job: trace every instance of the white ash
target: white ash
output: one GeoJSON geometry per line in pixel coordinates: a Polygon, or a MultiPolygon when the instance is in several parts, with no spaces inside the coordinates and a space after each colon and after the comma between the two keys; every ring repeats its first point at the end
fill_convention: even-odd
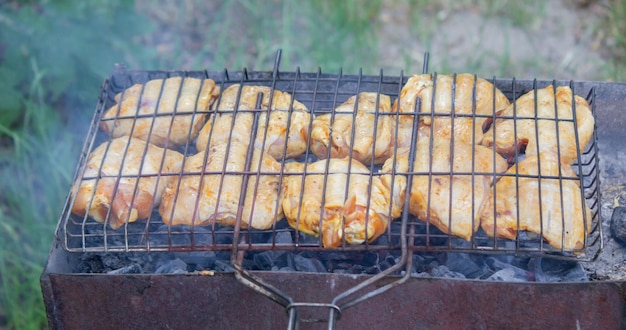
{"type": "Polygon", "coordinates": [[[600,141],[599,146],[601,153],[600,163],[601,209],[602,228],[604,235],[604,247],[595,261],[582,264],[592,280],[620,280],[622,281],[626,279],[626,247],[618,243],[612,238],[609,230],[611,217],[616,203],[623,205],[626,201],[626,152],[622,151],[600,141]]]}

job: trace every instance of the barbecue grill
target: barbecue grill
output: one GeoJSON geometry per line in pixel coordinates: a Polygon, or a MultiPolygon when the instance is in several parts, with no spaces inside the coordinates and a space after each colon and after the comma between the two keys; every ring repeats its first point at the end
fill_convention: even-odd
{"type": "MultiPolygon", "coordinates": [[[[256,229],[243,225],[241,209],[233,226],[191,223],[187,226],[174,226],[164,222],[156,207],[148,218],[131,222],[130,215],[119,229],[110,228],[108,216],[103,222],[71,213],[77,194],[69,193],[58,225],[56,238],[42,282],[51,327],[85,326],[85,318],[72,319],[62,311],[70,306],[86,313],[107,314],[88,310],[94,306],[81,291],[94,292],[107,305],[117,300],[131,303],[134,312],[122,313],[115,307],[108,311],[123,317],[97,321],[100,326],[128,325],[132,313],[140,316],[139,326],[165,327],[165,317],[149,315],[174,294],[174,301],[201,301],[200,305],[224,315],[224,319],[199,315],[189,310],[172,312],[168,317],[172,324],[200,327],[239,324],[253,321],[253,315],[287,315],[282,321],[261,316],[265,327],[285,326],[298,329],[303,322],[326,321],[330,329],[341,324],[337,320],[367,326],[373,324],[370,317],[359,320],[359,311],[376,314],[382,299],[385,312],[402,314],[414,326],[434,327],[442,312],[412,296],[436,296],[449,306],[472,303],[472,297],[483,302],[498,296],[500,303],[483,305],[481,311],[498,310],[464,324],[469,314],[438,323],[442,325],[499,326],[526,326],[511,319],[499,322],[503,315],[515,315],[502,306],[518,306],[525,298],[509,297],[510,290],[534,296],[534,300],[563,309],[574,296],[585,303],[573,305],[561,318],[547,315],[537,305],[522,307],[542,316],[545,324],[560,325],[565,318],[569,325],[591,325],[596,312],[606,313],[606,326],[618,326],[621,321],[624,302],[614,285],[584,283],[545,287],[532,284],[491,283],[441,280],[418,280],[412,276],[414,253],[463,253],[502,256],[533,257],[575,262],[580,261],[593,262],[601,254],[604,243],[601,203],[599,132],[594,132],[590,143],[577,156],[572,166],[577,178],[540,175],[534,178],[559,180],[562,192],[563,182],[574,179],[580,186],[581,203],[590,209],[590,226],[585,225],[583,247],[553,247],[539,235],[527,235],[521,230],[514,240],[494,238],[479,230],[467,241],[432,226],[428,219],[419,219],[408,212],[413,176],[462,175],[475,179],[478,175],[489,175],[495,180],[508,175],[518,180],[527,176],[516,174],[437,171],[420,172],[415,170],[382,172],[372,159],[367,179],[371,182],[388,174],[395,183],[405,176],[407,189],[401,218],[391,221],[380,237],[355,245],[349,244],[344,237],[339,247],[325,247],[321,238],[309,235],[278,220],[268,229],[256,229]],[[232,274],[202,270],[178,276],[134,275],[107,276],[103,275],[67,276],[86,255],[107,253],[126,255],[157,255],[161,253],[229,253],[232,274]],[[364,254],[384,252],[393,257],[393,262],[371,275],[352,276],[287,273],[255,272],[246,267],[246,255],[264,252],[284,252],[364,254]],[[228,303],[232,309],[259,307],[258,311],[250,315],[234,313],[224,308],[228,303]],[[107,293],[97,287],[105,284],[119,289],[107,293]],[[263,303],[263,295],[279,304],[270,307],[263,303]],[[416,305],[410,308],[397,303],[403,298],[416,305]],[[90,289],[88,278],[96,279],[94,289],[90,289]],[[206,302],[218,299],[223,303],[206,302]],[[358,304],[360,309],[348,309],[358,304]]],[[[138,114],[134,116],[106,118],[102,115],[119,101],[115,99],[133,85],[175,77],[213,80],[222,92],[231,85],[258,85],[289,93],[308,108],[313,116],[328,114],[336,118],[335,109],[349,98],[362,92],[385,94],[396,100],[408,78],[401,73],[397,76],[336,73],[281,72],[279,50],[272,72],[241,71],[197,72],[131,71],[120,65],[104,83],[74,177],[74,192],[80,181],[131,178],[123,174],[88,176],[86,172],[88,158],[97,146],[110,139],[100,128],[105,121],[153,119],[174,115],[170,113],[138,114]]],[[[512,101],[524,94],[550,85],[570,87],[575,95],[583,96],[589,104],[598,125],[604,125],[601,113],[614,96],[624,89],[622,85],[578,82],[502,79],[494,77],[489,81],[512,101]]],[[[145,174],[144,177],[176,177],[178,181],[185,176],[234,175],[243,177],[241,191],[257,188],[247,182],[263,175],[276,175],[282,183],[290,174],[283,169],[275,173],[266,173],[251,165],[254,145],[250,142],[243,171],[209,171],[145,174]]],[[[412,116],[413,130],[407,163],[414,164],[419,116],[435,117],[443,114],[419,112],[422,100],[417,100],[414,111],[401,116],[412,116]]],[[[229,110],[233,115],[252,114],[254,118],[252,137],[257,136],[264,94],[258,94],[255,110],[229,110]]],[[[212,113],[214,119],[220,110],[175,111],[174,116],[199,116],[212,113]]],[[[185,156],[201,152],[190,142],[174,148],[185,156]]],[[[295,161],[310,163],[318,159],[308,150],[295,161]]],[[[377,119],[388,115],[398,126],[401,114],[375,112],[377,119]]],[[[552,120],[576,125],[576,121],[556,117],[552,120]]],[[[456,114],[455,118],[482,118],[477,115],[456,114]]],[[[323,176],[335,174],[326,165],[323,176]]],[[[424,74],[428,71],[428,54],[424,61],[424,74]]],[[[524,158],[520,151],[510,162],[524,158]]],[[[497,119],[495,114],[484,117],[493,122],[497,119]]],[[[561,198],[560,209],[568,208],[561,198]]],[[[177,303],[169,302],[166,308],[172,308],[177,303]]],[[[285,112],[291,118],[292,107],[285,112]]],[[[216,187],[218,196],[224,187],[216,187]]],[[[232,132],[227,143],[233,143],[232,132]]],[[[533,121],[545,120],[534,116],[533,121]]],[[[282,158],[281,163],[293,161],[282,158]]],[[[393,165],[399,161],[394,155],[393,165]]]]}

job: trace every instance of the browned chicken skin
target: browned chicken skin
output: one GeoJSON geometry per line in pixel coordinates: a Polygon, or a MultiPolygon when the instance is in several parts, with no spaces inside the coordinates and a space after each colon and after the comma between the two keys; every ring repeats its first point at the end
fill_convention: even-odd
{"type": "Polygon", "coordinates": [[[280,164],[270,156],[265,153],[259,168],[259,153],[256,151],[251,161],[250,171],[271,174],[255,175],[250,176],[245,187],[243,174],[231,174],[245,171],[245,156],[248,150],[245,144],[233,142],[230,147],[226,149],[226,144],[219,144],[210,148],[208,157],[203,152],[187,158],[180,184],[177,180],[172,182],[165,190],[159,212],[166,224],[177,225],[196,225],[206,226],[214,223],[231,226],[236,224],[242,191],[246,191],[242,209],[240,227],[245,228],[250,226],[257,229],[270,229],[274,223],[282,218],[282,210],[279,195],[279,176],[281,169],[280,164]],[[225,174],[220,174],[224,169],[225,174]]]}
{"type": "MultiPolygon", "coordinates": [[[[319,236],[321,231],[323,247],[336,247],[341,245],[344,238],[347,244],[360,244],[366,241],[371,242],[385,232],[389,221],[395,216],[400,214],[402,205],[395,202],[403,200],[406,182],[398,179],[401,175],[393,175],[396,180],[392,193],[389,186],[389,176],[386,181],[377,176],[371,176],[368,168],[357,161],[346,158],[340,159],[321,160],[311,164],[293,163],[285,164],[286,175],[284,180],[283,201],[283,210],[290,225],[309,235],[319,236]],[[324,174],[328,163],[328,175],[324,174]],[[306,167],[306,175],[302,178],[306,167]]],[[[389,162],[385,171],[391,171],[394,164],[389,162]]],[[[396,162],[396,169],[403,171],[401,162],[396,162]]]]}
{"type": "MultiPolygon", "coordinates": [[[[415,113],[417,99],[421,97],[421,107],[416,110],[420,113],[419,117],[420,136],[430,136],[432,131],[436,138],[452,139],[452,133],[456,142],[479,143],[482,138],[482,127],[487,117],[456,116],[457,115],[492,115],[510,103],[503,93],[489,82],[481,78],[475,79],[473,74],[456,74],[456,81],[452,75],[438,75],[435,82],[430,74],[412,75],[403,87],[399,99],[394,102],[393,112],[406,113],[415,113]],[[434,112],[432,110],[434,88],[434,112]],[[452,89],[454,85],[454,99],[452,95],[452,89]],[[476,96],[474,105],[474,92],[476,96]],[[455,116],[451,120],[450,115],[455,116]]],[[[399,118],[399,134],[397,143],[399,147],[409,147],[413,128],[413,115],[406,115],[399,118]]]]}
{"type": "Polygon", "coordinates": [[[175,151],[163,149],[135,138],[121,137],[104,143],[97,148],[89,155],[83,177],[75,183],[73,190],[76,194],[76,198],[72,208],[72,212],[82,217],[87,213],[97,221],[102,222],[108,221],[111,228],[116,229],[128,222],[148,218],[154,206],[158,205],[166,185],[177,177],[171,175],[179,172],[183,159],[183,155],[175,151]]]}
{"type": "Polygon", "coordinates": [[[131,135],[159,146],[171,148],[181,146],[195,138],[206,119],[207,113],[191,113],[195,111],[207,111],[219,92],[213,80],[207,79],[186,78],[172,77],[173,78],[150,80],[144,85],[136,84],[115,96],[117,104],[108,109],[103,115],[100,128],[114,138],[126,135],[131,135]],[[141,118],[133,118],[138,115],[146,116],[141,118]],[[157,112],[157,116],[151,116],[157,112]]]}
{"type": "Polygon", "coordinates": [[[312,152],[320,159],[326,159],[330,148],[330,158],[343,158],[349,156],[352,149],[352,158],[364,164],[369,165],[374,157],[374,164],[382,164],[393,151],[393,137],[395,116],[388,115],[391,111],[391,102],[389,96],[383,94],[364,92],[358,95],[358,108],[357,104],[357,97],[353,96],[335,109],[335,114],[326,114],[316,117],[312,124],[310,147],[312,152]],[[354,139],[351,137],[354,129],[354,139]]]}
{"type": "MultiPolygon", "coordinates": [[[[296,100],[288,93],[277,90],[272,95],[270,87],[262,86],[248,86],[232,85],[223,91],[219,102],[216,106],[217,110],[227,111],[215,115],[220,117],[233,115],[227,112],[237,108],[239,110],[255,110],[258,95],[262,92],[263,98],[261,104],[261,109],[266,110],[270,109],[269,121],[264,110],[259,115],[257,133],[255,143],[255,149],[264,149],[271,156],[278,160],[282,160],[283,154],[287,158],[294,158],[303,154],[306,150],[308,143],[307,139],[310,122],[310,115],[306,106],[296,100]],[[287,142],[285,147],[285,138],[287,142]]],[[[228,136],[223,130],[231,127],[214,127],[214,118],[210,118],[200,132],[195,146],[199,152],[206,150],[209,140],[222,139],[228,136]]]]}
{"type": "Polygon", "coordinates": [[[557,87],[556,94],[552,85],[536,91],[537,108],[535,112],[535,90],[531,91],[523,95],[501,112],[499,116],[509,116],[524,117],[528,119],[498,118],[488,131],[483,135],[482,144],[488,146],[495,146],[497,151],[507,157],[515,156],[516,150],[521,153],[520,146],[525,145],[525,155],[536,155],[540,152],[560,153],[560,162],[570,164],[578,159],[578,150],[582,153],[592,137],[595,123],[590,107],[586,100],[578,96],[572,97],[572,90],[568,87],[563,86],[557,87]],[[576,141],[576,132],[573,119],[573,108],[572,99],[574,99],[576,111],[576,126],[578,133],[578,141],[576,141]]]}
{"type": "Polygon", "coordinates": [[[509,239],[516,239],[518,231],[528,231],[540,234],[555,248],[569,250],[584,248],[585,232],[590,230],[592,215],[582,196],[578,178],[569,164],[560,164],[556,156],[548,152],[544,152],[539,155],[528,156],[508,170],[495,185],[495,202],[492,188],[486,201],[484,211],[481,216],[482,227],[489,236],[503,237],[509,239]],[[538,178],[540,168],[542,176],[553,176],[559,178],[538,178]],[[515,173],[522,176],[516,179],[515,173]]]}
{"type": "Polygon", "coordinates": [[[479,217],[488,194],[494,177],[493,173],[501,173],[507,170],[508,165],[505,159],[491,149],[478,145],[473,145],[465,143],[455,143],[451,154],[451,141],[444,139],[435,139],[431,148],[430,139],[424,138],[418,141],[414,165],[414,171],[419,173],[413,176],[410,199],[410,213],[419,217],[422,221],[432,224],[445,233],[449,233],[469,240],[480,224],[479,217]],[[472,172],[484,174],[459,174],[472,172]],[[438,172],[443,174],[429,174],[438,172]]]}
{"type": "MultiPolygon", "coordinates": [[[[215,119],[209,119],[210,125],[204,137],[199,137],[198,143],[210,143],[200,153],[187,158],[181,179],[167,186],[159,212],[164,222],[173,225],[190,224],[199,225],[210,225],[214,223],[225,225],[235,225],[239,214],[241,218],[240,227],[250,226],[257,229],[267,229],[282,218],[282,207],[279,192],[279,175],[282,167],[268,152],[263,150],[256,144],[250,148],[254,126],[254,112],[220,112],[215,119]],[[243,173],[246,169],[246,160],[250,149],[253,150],[249,171],[267,173],[262,175],[250,175],[246,183],[243,173]],[[240,212],[241,192],[245,194],[240,212]]],[[[232,111],[236,105],[227,103],[233,100],[227,96],[223,105],[232,111]]],[[[254,109],[254,105],[239,103],[245,109],[254,109]]],[[[227,94],[238,91],[238,86],[226,90],[227,94]]],[[[257,117],[259,124],[264,113],[259,113],[257,117]]]]}

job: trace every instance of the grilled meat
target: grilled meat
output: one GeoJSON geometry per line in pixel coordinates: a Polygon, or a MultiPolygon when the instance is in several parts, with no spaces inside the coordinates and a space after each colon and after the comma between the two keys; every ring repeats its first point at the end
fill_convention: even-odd
{"type": "Polygon", "coordinates": [[[454,143],[453,148],[449,139],[435,139],[431,147],[430,139],[425,138],[418,141],[415,157],[414,170],[417,174],[413,178],[410,194],[410,213],[419,217],[422,221],[432,224],[444,232],[461,237],[469,241],[473,233],[479,228],[479,217],[483,208],[484,201],[489,193],[494,176],[487,173],[500,173],[506,171],[508,165],[505,159],[491,149],[480,145],[473,145],[465,143],[454,143]]]}
{"type": "Polygon", "coordinates": [[[126,135],[130,135],[163,147],[173,148],[181,146],[195,138],[207,117],[207,112],[192,113],[196,111],[207,111],[220,90],[215,87],[215,82],[210,79],[204,79],[173,77],[171,78],[150,80],[144,85],[137,83],[114,97],[117,104],[108,109],[103,115],[100,125],[101,129],[114,138],[126,135]]]}
{"type": "MultiPolygon", "coordinates": [[[[354,159],[334,159],[322,160],[310,164],[292,163],[285,164],[285,170],[289,175],[285,176],[283,195],[283,210],[290,225],[305,233],[316,236],[320,236],[324,247],[336,247],[341,245],[344,238],[347,244],[360,244],[366,241],[372,242],[386,230],[388,223],[394,215],[399,215],[402,206],[390,201],[402,200],[401,196],[392,196],[388,181],[384,182],[379,176],[370,176],[369,169],[354,159]]],[[[396,180],[393,194],[401,195],[404,191],[401,180],[396,180]]],[[[387,164],[387,172],[395,164],[387,164]]]]}
{"type": "Polygon", "coordinates": [[[349,156],[352,149],[352,157],[362,163],[369,165],[374,157],[374,164],[382,164],[393,151],[393,127],[395,116],[388,115],[391,111],[391,102],[389,96],[377,93],[363,92],[358,95],[358,106],[356,96],[351,97],[335,109],[335,114],[326,114],[316,117],[312,124],[310,147],[312,152],[320,159],[326,159],[330,150],[330,158],[343,158],[349,156]],[[354,129],[354,140],[352,133],[354,129]]]}
{"type": "Polygon", "coordinates": [[[75,201],[72,208],[72,212],[80,216],[89,215],[99,222],[108,222],[112,229],[116,229],[128,222],[148,218],[154,206],[158,205],[166,185],[176,178],[171,175],[179,172],[183,159],[183,155],[177,152],[160,148],[136,138],[120,137],[109,142],[105,142],[98,147],[89,155],[83,177],[76,182],[72,190],[75,194],[75,201]]]}
{"type": "MultiPolygon", "coordinates": [[[[275,90],[272,96],[271,87],[261,86],[250,86],[232,85],[223,91],[216,109],[223,112],[216,113],[216,117],[232,116],[233,109],[242,110],[255,110],[258,96],[261,92],[263,97],[260,110],[266,110],[270,109],[269,120],[267,116],[267,111],[263,111],[259,114],[255,148],[265,150],[273,157],[278,160],[284,158],[293,158],[302,155],[306,150],[308,143],[307,139],[310,122],[310,115],[306,106],[296,100],[288,93],[275,90]]],[[[210,118],[200,132],[196,144],[197,151],[206,150],[211,138],[211,144],[229,135],[215,131],[226,127],[215,128],[214,118],[210,118]]],[[[240,112],[249,114],[252,112],[240,112]]]]}
{"type": "Polygon", "coordinates": [[[592,137],[595,123],[590,107],[586,100],[578,96],[573,96],[571,88],[565,86],[557,87],[555,93],[553,85],[545,88],[531,91],[523,95],[501,112],[498,117],[508,116],[511,118],[497,118],[491,127],[483,136],[482,144],[488,146],[495,146],[497,151],[507,157],[515,156],[516,152],[521,153],[524,146],[526,155],[536,155],[542,152],[550,152],[556,155],[560,152],[560,162],[570,164],[578,159],[579,155],[578,151],[583,152],[592,137]]]}
{"type": "Polygon", "coordinates": [[[251,161],[250,172],[272,173],[267,175],[249,175],[246,188],[244,185],[245,176],[239,173],[245,171],[245,156],[247,152],[247,145],[240,143],[232,143],[228,149],[226,143],[211,147],[208,154],[201,152],[186,159],[183,174],[180,179],[172,182],[166,188],[159,211],[163,219],[164,223],[174,225],[190,225],[203,226],[217,224],[232,226],[236,224],[242,191],[246,192],[242,209],[240,227],[245,228],[249,226],[258,229],[268,229],[277,221],[282,218],[282,210],[279,196],[279,182],[280,164],[268,155],[264,153],[261,164],[259,153],[255,153],[251,161]]]}
{"type": "Polygon", "coordinates": [[[555,248],[568,250],[584,248],[585,234],[591,227],[592,215],[582,196],[578,178],[570,165],[560,163],[557,156],[548,152],[543,152],[539,155],[528,156],[508,170],[505,174],[495,185],[495,199],[493,188],[489,192],[481,218],[482,227],[489,236],[495,236],[510,239],[517,239],[518,230],[525,230],[539,234],[555,248]],[[543,177],[553,176],[553,178],[538,178],[539,174],[543,177]]]}
{"type": "MultiPolygon", "coordinates": [[[[452,133],[456,142],[477,143],[481,141],[483,132],[481,127],[488,117],[472,117],[471,114],[484,115],[492,115],[497,111],[507,106],[509,102],[505,95],[489,82],[481,78],[476,79],[470,74],[459,74],[455,77],[448,75],[437,75],[436,82],[430,74],[412,75],[403,87],[399,98],[394,103],[392,112],[407,113],[419,112],[419,119],[420,135],[431,136],[431,130],[435,138],[452,139],[452,133]],[[421,98],[421,107],[415,110],[417,98],[421,98]],[[434,103],[434,113],[432,109],[434,103]]],[[[409,147],[413,128],[413,121],[414,115],[404,115],[399,118],[398,147],[409,147]]]]}

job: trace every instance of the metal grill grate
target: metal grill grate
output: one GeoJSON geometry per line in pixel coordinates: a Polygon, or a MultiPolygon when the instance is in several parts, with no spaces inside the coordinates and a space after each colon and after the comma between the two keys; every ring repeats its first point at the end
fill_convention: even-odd
{"type": "MultiPolygon", "coordinates": [[[[289,109],[285,114],[291,122],[295,100],[306,106],[312,115],[309,123],[309,133],[314,115],[330,114],[334,119],[337,115],[335,109],[351,97],[362,92],[377,92],[376,103],[378,107],[381,94],[390,96],[391,100],[397,100],[409,77],[384,75],[382,70],[378,76],[315,72],[279,72],[278,58],[273,72],[231,72],[131,71],[118,67],[103,84],[94,115],[76,171],[74,192],[80,181],[106,179],[107,175],[101,174],[89,176],[86,171],[88,156],[100,145],[111,138],[100,129],[103,123],[126,119],[132,122],[131,132],[137,128],[134,123],[140,119],[153,121],[174,116],[189,116],[193,120],[209,114],[207,121],[214,120],[220,114],[231,114],[236,118],[247,115],[254,118],[243,171],[227,171],[225,165],[218,171],[201,170],[192,172],[179,171],[166,173],[162,159],[158,171],[151,173],[123,174],[121,170],[109,175],[118,187],[121,178],[153,177],[160,181],[175,177],[175,183],[185,176],[196,175],[202,179],[211,175],[228,176],[242,176],[242,191],[256,188],[249,186],[250,179],[259,180],[261,175],[277,175],[280,187],[288,176],[313,174],[305,168],[303,172],[286,172],[283,166],[278,172],[261,171],[261,164],[256,169],[251,165],[254,139],[259,133],[258,128],[263,119],[261,107],[262,93],[257,96],[255,108],[248,110],[200,110],[197,105],[191,110],[176,110],[181,98],[177,97],[173,113],[151,113],[105,118],[104,113],[117,104],[115,96],[119,94],[123,98],[132,85],[141,84],[139,100],[143,100],[145,82],[159,79],[164,87],[167,78],[181,77],[183,82],[192,78],[200,79],[202,84],[212,79],[222,92],[232,85],[255,86],[266,86],[270,88],[270,104],[275,90],[291,93],[292,99],[289,109]]],[[[285,220],[275,222],[267,229],[260,230],[242,226],[242,209],[238,211],[234,226],[215,224],[170,225],[163,221],[157,207],[153,207],[147,218],[128,223],[129,215],[118,229],[111,229],[111,210],[107,211],[104,224],[87,215],[81,216],[71,213],[77,197],[69,193],[57,232],[66,250],[73,252],[92,252],[237,250],[242,251],[265,250],[327,250],[321,238],[311,236],[291,227],[285,220]],[[283,240],[287,235],[292,239],[283,240]]],[[[381,166],[372,162],[364,164],[370,169],[365,175],[369,186],[367,193],[371,193],[372,182],[388,174],[397,185],[400,177],[426,176],[430,179],[437,175],[466,176],[474,180],[478,174],[491,176],[494,180],[511,175],[517,180],[527,177],[546,179],[557,179],[562,193],[565,180],[579,181],[584,204],[591,210],[591,227],[585,226],[584,246],[573,249],[552,247],[540,236],[518,234],[514,240],[490,238],[481,230],[473,234],[469,241],[458,238],[408,214],[406,204],[402,217],[391,222],[377,239],[370,242],[367,233],[363,244],[349,245],[344,238],[336,249],[345,250],[400,250],[406,237],[410,239],[408,249],[415,251],[446,251],[521,254],[537,254],[561,258],[594,259],[603,245],[599,216],[599,180],[597,138],[594,130],[592,140],[572,165],[577,177],[556,176],[468,172],[447,170],[439,172],[431,167],[428,172],[404,171],[380,172],[381,166]]],[[[595,116],[594,92],[575,82],[501,79],[487,79],[512,102],[527,93],[548,86],[569,86],[575,94],[585,96],[595,116]]],[[[376,118],[391,117],[397,128],[402,116],[413,117],[414,128],[408,160],[416,158],[415,146],[420,117],[451,116],[450,114],[420,113],[376,113],[376,118]]],[[[178,146],[167,145],[186,156],[197,154],[191,130],[186,133],[189,141],[178,146]]],[[[475,124],[477,118],[487,118],[492,121],[505,117],[493,115],[455,114],[453,109],[453,118],[472,118],[475,124]]],[[[318,160],[308,148],[296,161],[309,163],[318,160]]],[[[237,128],[233,119],[227,142],[230,151],[237,128]]],[[[336,173],[329,169],[328,160],[322,174],[325,186],[329,186],[327,179],[330,174],[336,173]]],[[[558,115],[553,121],[576,124],[576,120],[559,119],[558,115]]],[[[162,102],[163,86],[157,96],[157,103],[162,102]]],[[[535,116],[527,118],[537,123],[544,119],[535,116]]],[[[279,164],[294,162],[283,158],[277,160],[279,164]]],[[[222,101],[220,93],[213,102],[219,105],[222,101]]],[[[222,183],[216,189],[219,195],[225,188],[222,183]]],[[[176,95],[182,95],[183,83],[181,83],[176,95]]],[[[513,160],[523,158],[517,150],[513,160]]],[[[561,200],[560,209],[570,208],[561,200]]],[[[476,96],[474,84],[473,107],[475,108],[476,96]]],[[[150,125],[147,136],[155,133],[150,125]]],[[[243,203],[245,194],[241,194],[239,202],[243,203]]],[[[237,104],[242,96],[239,88],[237,104]]],[[[578,147],[579,138],[577,131],[575,138],[578,147]]],[[[398,159],[394,156],[393,164],[397,165],[398,159]]],[[[129,150],[124,149],[122,160],[129,150]]],[[[471,214],[472,222],[479,221],[471,214]]],[[[423,105],[418,100],[416,109],[423,105]]],[[[166,136],[172,136],[171,127],[166,136]]],[[[205,153],[205,162],[211,153],[205,153]]],[[[132,188],[135,197],[137,185],[132,188]]],[[[409,179],[407,195],[411,187],[409,179]]],[[[340,233],[346,234],[345,226],[340,233]]],[[[432,78],[436,83],[436,72],[432,78]]],[[[366,217],[366,223],[373,221],[366,217]]],[[[556,219],[563,222],[570,219],[556,219]]],[[[266,131],[262,140],[266,141],[266,131]]]]}

